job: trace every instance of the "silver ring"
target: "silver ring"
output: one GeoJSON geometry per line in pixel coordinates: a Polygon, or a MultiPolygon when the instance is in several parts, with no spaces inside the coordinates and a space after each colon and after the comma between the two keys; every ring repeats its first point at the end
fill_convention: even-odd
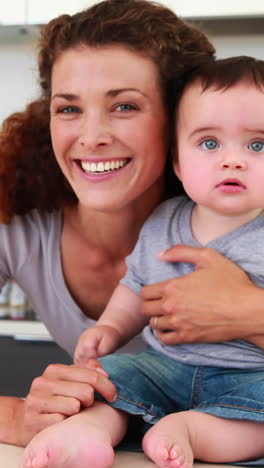
{"type": "Polygon", "coordinates": [[[153,327],[154,329],[158,329],[158,325],[157,324],[160,317],[158,316],[156,316],[154,320],[153,327]]]}

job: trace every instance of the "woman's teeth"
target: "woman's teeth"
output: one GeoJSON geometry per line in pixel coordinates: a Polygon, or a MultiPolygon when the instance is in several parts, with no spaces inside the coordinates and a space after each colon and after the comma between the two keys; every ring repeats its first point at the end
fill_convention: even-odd
{"type": "Polygon", "coordinates": [[[127,164],[128,160],[124,160],[120,160],[103,162],[101,161],[97,163],[93,162],[81,161],[80,163],[82,168],[85,172],[92,173],[101,173],[113,171],[118,169],[122,167],[126,164],[127,164]]]}

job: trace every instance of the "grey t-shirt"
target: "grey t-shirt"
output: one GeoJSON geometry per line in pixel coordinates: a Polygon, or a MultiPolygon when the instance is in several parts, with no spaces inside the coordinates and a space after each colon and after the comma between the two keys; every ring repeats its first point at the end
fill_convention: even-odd
{"type": "Polygon", "coordinates": [[[52,213],[40,212],[33,210],[28,214],[24,216],[16,216],[9,225],[0,224],[0,289],[8,279],[12,278],[22,287],[34,309],[58,344],[72,356],[80,334],[86,329],[95,324],[94,321],[85,316],[72,297],[64,280],[61,261],[61,245],[62,213],[58,211],[52,213]]]}
{"type": "MultiPolygon", "coordinates": [[[[188,274],[194,269],[194,265],[187,263],[172,263],[162,262],[157,259],[157,253],[177,244],[184,244],[196,247],[202,247],[192,235],[191,224],[191,214],[194,204],[190,199],[183,197],[177,197],[160,204],[148,219],[142,228],[139,239],[133,252],[127,259],[128,270],[121,282],[139,295],[143,286],[188,274]]],[[[193,365],[226,367],[231,368],[259,368],[264,366],[264,351],[251,343],[241,340],[237,340],[220,343],[203,343],[183,344],[171,346],[166,346],[158,340],[153,329],[148,326],[144,332],[144,337],[147,343],[164,354],[181,362],[193,365]]],[[[206,246],[217,250],[242,268],[258,286],[264,287],[264,215],[261,215],[251,222],[208,243],[206,246]]]]}

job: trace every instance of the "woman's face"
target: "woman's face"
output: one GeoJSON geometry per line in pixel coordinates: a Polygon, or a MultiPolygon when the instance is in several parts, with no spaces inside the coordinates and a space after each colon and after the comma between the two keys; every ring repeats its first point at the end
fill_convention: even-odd
{"type": "Polygon", "coordinates": [[[95,48],[84,46],[68,50],[60,55],[54,63],[52,74],[51,120],[51,131],[53,146],[58,163],[77,196],[81,204],[96,209],[111,210],[120,209],[135,200],[154,186],[159,185],[160,177],[163,172],[167,153],[167,116],[165,111],[160,87],[157,67],[150,59],[120,46],[111,45],[95,48]]]}

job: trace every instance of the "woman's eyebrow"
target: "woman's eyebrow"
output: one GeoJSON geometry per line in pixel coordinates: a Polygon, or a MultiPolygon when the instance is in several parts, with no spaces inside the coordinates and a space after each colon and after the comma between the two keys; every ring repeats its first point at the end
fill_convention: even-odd
{"type": "Polygon", "coordinates": [[[54,94],[51,98],[53,100],[55,98],[62,98],[67,100],[72,101],[76,100],[78,97],[77,95],[68,93],[58,93],[54,94]]]}
{"type": "MultiPolygon", "coordinates": [[[[116,89],[112,89],[106,92],[106,96],[113,97],[115,97],[122,93],[127,92],[134,92],[138,93],[147,98],[149,97],[142,91],[136,88],[118,88],[116,89]]],[[[55,93],[51,98],[52,100],[56,98],[61,98],[65,99],[69,101],[73,101],[77,99],[78,99],[78,95],[77,95],[70,93],[55,93]]]]}
{"type": "Polygon", "coordinates": [[[119,88],[115,89],[112,89],[108,91],[107,91],[106,95],[111,97],[115,97],[120,94],[124,92],[136,92],[144,96],[145,97],[147,97],[147,95],[142,91],[136,88],[119,88]]]}

